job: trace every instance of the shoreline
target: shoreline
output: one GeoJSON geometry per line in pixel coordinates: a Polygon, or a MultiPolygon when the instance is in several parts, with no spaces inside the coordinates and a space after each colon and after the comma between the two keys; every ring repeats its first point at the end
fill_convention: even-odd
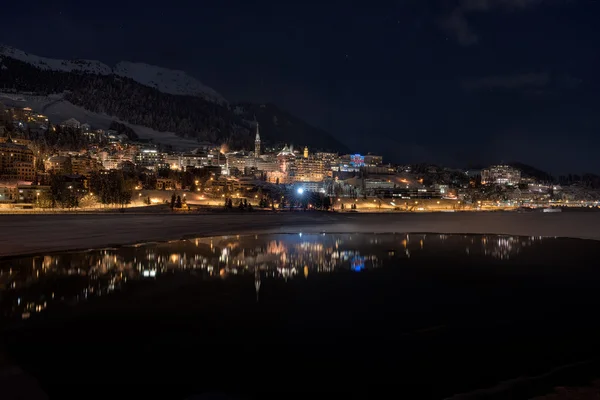
{"type": "Polygon", "coordinates": [[[503,235],[559,237],[600,240],[600,213],[500,213],[478,212],[454,213],[415,213],[387,214],[299,212],[287,213],[158,214],[109,214],[75,215],[56,214],[36,215],[0,215],[0,258],[11,258],[27,255],[123,246],[149,242],[161,242],[198,237],[222,236],[242,234],[323,233],[414,233],[457,234],[499,234],[503,235]]]}

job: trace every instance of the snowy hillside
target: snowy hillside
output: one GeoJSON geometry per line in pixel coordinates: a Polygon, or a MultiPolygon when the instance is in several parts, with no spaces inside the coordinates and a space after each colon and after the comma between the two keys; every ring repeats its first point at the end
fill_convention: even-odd
{"type": "Polygon", "coordinates": [[[150,128],[129,123],[122,121],[115,117],[104,114],[95,113],[75,105],[64,99],[64,94],[54,94],[47,96],[40,96],[0,92],[0,103],[10,107],[29,107],[34,111],[46,115],[52,124],[59,124],[70,118],[74,118],[83,123],[87,123],[91,125],[93,129],[108,129],[112,121],[120,122],[133,129],[138,136],[143,139],[150,139],[155,143],[173,146],[175,150],[187,151],[198,147],[198,142],[194,140],[182,138],[171,132],[159,132],[150,128]]]}
{"type": "Polygon", "coordinates": [[[139,83],[148,86],[153,87],[164,93],[179,95],[186,95],[203,97],[211,101],[215,101],[221,103],[226,103],[225,99],[213,89],[203,84],[182,71],[167,69],[142,63],[119,62],[114,69],[114,73],[117,75],[130,78],[139,83]]]}
{"type": "Polygon", "coordinates": [[[114,69],[98,61],[88,60],[63,60],[41,57],[4,45],[0,45],[0,64],[3,57],[9,57],[29,64],[43,70],[85,73],[103,75],[115,75],[129,78],[143,85],[155,88],[164,93],[178,95],[197,96],[213,102],[223,104],[227,102],[219,93],[182,71],[167,69],[142,63],[122,62],[118,63],[114,69]]]}
{"type": "Polygon", "coordinates": [[[191,146],[199,142],[224,143],[236,148],[249,148],[253,147],[255,120],[261,124],[261,134],[266,143],[292,143],[305,145],[317,149],[345,152],[347,148],[330,134],[309,124],[272,104],[256,104],[248,103],[231,105],[216,92],[182,71],[170,70],[141,63],[120,62],[113,68],[96,61],[65,61],[35,56],[6,46],[0,46],[0,85],[3,95],[0,101],[11,102],[19,108],[27,105],[36,111],[48,116],[52,122],[61,122],[70,118],[89,123],[94,127],[108,127],[113,120],[127,124],[142,138],[151,138],[158,142],[171,144],[177,147],[191,146]]]}
{"type": "Polygon", "coordinates": [[[36,56],[14,48],[2,45],[0,45],[0,58],[4,56],[16,59],[30,64],[43,70],[51,70],[67,72],[78,72],[104,75],[108,75],[112,73],[112,69],[108,66],[98,61],[88,60],[60,60],[36,56]]]}

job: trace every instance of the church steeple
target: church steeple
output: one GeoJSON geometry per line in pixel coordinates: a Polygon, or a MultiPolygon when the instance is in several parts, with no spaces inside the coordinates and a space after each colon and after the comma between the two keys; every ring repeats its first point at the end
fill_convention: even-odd
{"type": "Polygon", "coordinates": [[[260,155],[261,149],[261,141],[259,133],[259,125],[257,121],[256,125],[256,129],[255,146],[255,150],[254,155],[257,159],[260,155]]]}

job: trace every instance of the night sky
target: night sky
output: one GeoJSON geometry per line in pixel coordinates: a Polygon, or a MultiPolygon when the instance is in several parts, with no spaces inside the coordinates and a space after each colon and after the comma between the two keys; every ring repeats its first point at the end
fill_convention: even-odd
{"type": "Polygon", "coordinates": [[[233,101],[271,102],[332,133],[356,152],[376,152],[393,162],[434,162],[453,166],[518,160],[552,172],[600,172],[600,1],[570,0],[346,1],[265,1],[231,0],[182,2],[118,1],[95,2],[31,0],[2,5],[1,42],[38,55],[60,58],[84,58],[100,60],[111,65],[121,60],[143,62],[186,71],[233,101]]]}

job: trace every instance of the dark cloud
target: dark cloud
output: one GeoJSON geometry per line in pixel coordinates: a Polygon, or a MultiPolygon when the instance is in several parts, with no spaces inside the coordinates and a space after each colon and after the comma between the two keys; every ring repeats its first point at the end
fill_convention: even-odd
{"type": "Polygon", "coordinates": [[[453,36],[462,46],[469,46],[475,44],[479,41],[478,35],[472,31],[466,18],[464,13],[459,9],[457,9],[445,17],[441,21],[441,27],[448,35],[453,36]]]}
{"type": "Polygon", "coordinates": [[[535,88],[546,87],[550,82],[550,75],[547,73],[529,73],[525,74],[521,74],[502,76],[491,76],[467,79],[462,82],[463,87],[468,90],[506,89],[535,88]]]}
{"type": "Polygon", "coordinates": [[[506,10],[513,10],[517,11],[537,6],[544,2],[542,0],[462,0],[456,8],[448,14],[443,17],[440,23],[441,28],[448,34],[454,37],[460,45],[467,46],[479,43],[479,36],[472,30],[467,19],[467,15],[471,13],[482,12],[489,12],[497,9],[506,10]]]}
{"type": "Polygon", "coordinates": [[[488,11],[494,9],[523,9],[541,4],[544,0],[461,0],[459,8],[465,12],[476,11],[488,11]]]}
{"type": "Polygon", "coordinates": [[[526,73],[509,75],[491,76],[464,79],[461,83],[463,88],[469,91],[492,90],[496,89],[503,90],[520,90],[538,94],[546,93],[546,90],[575,89],[581,85],[582,80],[570,75],[552,74],[545,72],[539,73],[526,73]]]}

